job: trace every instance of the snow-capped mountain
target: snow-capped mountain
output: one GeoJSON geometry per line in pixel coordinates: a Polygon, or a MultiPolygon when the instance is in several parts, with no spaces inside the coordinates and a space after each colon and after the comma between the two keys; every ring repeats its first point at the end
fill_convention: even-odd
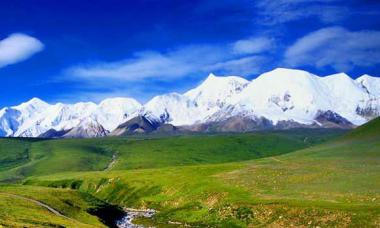
{"type": "Polygon", "coordinates": [[[366,74],[360,77],[355,80],[367,93],[374,96],[375,97],[380,97],[380,78],[370,76],[366,74]]]}
{"type": "Polygon", "coordinates": [[[143,106],[142,115],[146,116],[150,119],[153,119],[160,122],[169,123],[169,122],[175,125],[185,125],[192,124],[198,120],[202,114],[199,109],[196,103],[184,95],[176,93],[167,94],[158,96],[153,98],[143,106]]]}
{"type": "Polygon", "coordinates": [[[352,123],[356,125],[361,125],[368,120],[357,112],[358,107],[366,107],[366,103],[370,100],[372,95],[368,94],[358,83],[345,74],[337,74],[324,77],[320,77],[301,70],[292,70],[279,68],[270,72],[264,73],[254,80],[246,87],[242,93],[234,97],[229,107],[210,117],[210,120],[219,120],[222,118],[239,115],[255,117],[263,117],[272,121],[275,126],[280,121],[294,121],[298,123],[309,125],[315,123],[315,118],[319,112],[330,111],[338,114],[352,123]]]}
{"type": "Polygon", "coordinates": [[[228,104],[230,99],[237,94],[238,94],[248,85],[249,81],[239,77],[234,76],[218,77],[211,73],[202,84],[184,94],[172,93],[156,96],[147,103],[144,106],[143,114],[160,121],[178,126],[183,125],[189,125],[203,122],[209,116],[216,112],[228,104]]]}
{"type": "Polygon", "coordinates": [[[180,126],[186,126],[190,129],[223,129],[223,131],[234,130],[248,130],[268,128],[310,127],[350,127],[360,125],[375,117],[380,115],[380,78],[364,75],[354,80],[347,75],[342,73],[321,77],[302,70],[296,70],[280,68],[265,73],[250,81],[237,76],[220,77],[210,74],[200,85],[183,94],[170,93],[154,97],[144,105],[131,98],[113,98],[107,99],[98,104],[90,102],[82,102],[74,104],[65,104],[59,103],[51,105],[37,98],[13,107],[6,107],[0,110],[0,136],[12,136],[33,137],[41,135],[50,136],[56,134],[60,136],[68,134],[72,137],[91,137],[102,136],[134,118],[141,116],[152,122],[180,126]]]}
{"type": "Polygon", "coordinates": [[[172,118],[161,118],[164,122],[178,125],[176,121],[184,119],[179,125],[188,125],[225,121],[233,117],[240,117],[251,120],[267,123],[262,118],[270,121],[273,126],[283,126],[288,122],[296,123],[296,126],[333,126],[325,123],[335,120],[334,126],[342,125],[346,126],[363,124],[370,119],[380,115],[379,91],[380,79],[366,75],[354,80],[347,75],[342,73],[322,77],[300,70],[279,68],[263,74],[250,82],[244,79],[235,76],[225,77],[218,77],[212,74],[199,86],[182,95],[178,95],[188,105],[168,105],[164,103],[171,99],[167,95],[161,96],[158,104],[155,98],[148,102],[151,111],[156,117],[163,116],[172,118]],[[153,109],[150,102],[156,103],[153,109]]]}
{"type": "Polygon", "coordinates": [[[127,120],[129,116],[134,114],[141,108],[141,104],[132,98],[116,98],[106,99],[98,105],[92,102],[81,102],[74,104],[67,104],[59,103],[52,105],[48,104],[37,98],[34,98],[20,105],[2,109],[0,112],[0,136],[36,137],[50,130],[59,131],[67,131],[79,126],[85,119],[90,119],[101,125],[106,131],[110,131],[114,129],[121,123],[127,120]]]}
{"type": "MultiPolygon", "coordinates": [[[[50,129],[61,130],[67,130],[72,128],[78,125],[82,119],[86,117],[91,115],[96,110],[97,106],[95,103],[89,102],[81,102],[71,105],[59,103],[52,105],[46,105],[37,114],[23,122],[14,134],[15,136],[28,137],[32,137],[37,136],[45,132],[50,129]]],[[[37,100],[35,98],[31,100],[37,100]]]]}
{"type": "Polygon", "coordinates": [[[83,138],[102,137],[108,135],[108,131],[104,129],[104,128],[99,122],[95,120],[90,117],[91,118],[86,118],[81,121],[77,126],[73,128],[61,137],[68,138],[83,138]]]}
{"type": "Polygon", "coordinates": [[[235,76],[218,77],[211,73],[204,82],[196,88],[192,89],[184,94],[187,97],[191,100],[195,102],[197,106],[201,107],[206,108],[206,111],[211,110],[215,108],[221,108],[228,104],[229,100],[236,95],[243,91],[243,89],[250,83],[246,79],[235,76]]]}
{"type": "Polygon", "coordinates": [[[98,106],[94,113],[92,113],[93,118],[105,128],[106,130],[111,131],[115,129],[119,125],[132,117],[134,117],[141,108],[143,106],[139,102],[134,99],[130,98],[122,98],[111,98],[103,100],[98,106]]]}

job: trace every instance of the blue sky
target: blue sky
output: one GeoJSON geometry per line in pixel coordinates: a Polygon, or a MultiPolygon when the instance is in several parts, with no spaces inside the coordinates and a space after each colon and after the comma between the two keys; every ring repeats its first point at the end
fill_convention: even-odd
{"type": "Polygon", "coordinates": [[[251,79],[264,72],[279,67],[285,67],[303,69],[319,75],[324,75],[340,72],[346,72],[354,78],[365,73],[376,76],[380,74],[380,2],[376,0],[247,0],[142,0],[137,1],[117,0],[78,1],[70,0],[61,1],[43,0],[1,0],[0,5],[0,107],[17,104],[36,96],[50,102],[99,101],[106,97],[123,96],[131,96],[143,102],[155,95],[167,92],[182,92],[197,85],[211,72],[220,75],[238,75],[251,79]]]}

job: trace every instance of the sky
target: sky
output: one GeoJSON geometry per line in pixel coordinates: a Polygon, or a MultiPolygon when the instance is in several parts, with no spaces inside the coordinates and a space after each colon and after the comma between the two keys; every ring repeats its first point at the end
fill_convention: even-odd
{"type": "Polygon", "coordinates": [[[263,73],[279,67],[302,69],[322,76],[344,71],[353,78],[366,74],[380,77],[380,1],[376,0],[182,0],[99,0],[95,1],[85,0],[1,0],[0,8],[0,107],[15,105],[35,97],[52,103],[59,102],[72,103],[80,101],[91,101],[98,102],[107,97],[132,97],[143,103],[156,95],[171,92],[183,92],[198,85],[210,72],[221,76],[236,75],[252,79],[263,73]]]}

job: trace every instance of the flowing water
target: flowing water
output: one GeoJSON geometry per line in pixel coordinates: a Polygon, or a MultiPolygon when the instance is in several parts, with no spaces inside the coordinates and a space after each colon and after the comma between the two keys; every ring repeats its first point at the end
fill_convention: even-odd
{"type": "Polygon", "coordinates": [[[126,214],[125,215],[124,217],[116,222],[117,227],[120,228],[145,228],[145,227],[141,225],[135,224],[133,222],[134,219],[143,217],[148,218],[150,218],[154,216],[156,212],[155,210],[151,209],[144,210],[130,209],[125,209],[126,214]]]}

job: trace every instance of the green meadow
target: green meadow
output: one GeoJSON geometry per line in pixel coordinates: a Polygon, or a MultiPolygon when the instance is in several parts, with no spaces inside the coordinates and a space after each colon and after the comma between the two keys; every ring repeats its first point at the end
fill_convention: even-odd
{"type": "Polygon", "coordinates": [[[232,134],[165,136],[149,135],[136,137],[116,138],[43,140],[33,139],[0,139],[0,209],[0,224],[6,227],[103,227],[110,224],[111,216],[120,213],[121,207],[157,209],[157,213],[152,219],[138,219],[138,223],[160,227],[179,227],[187,225],[194,227],[291,227],[380,227],[380,118],[350,132],[340,130],[310,129],[232,134]],[[57,210],[66,217],[54,215],[45,208],[9,194],[22,196],[42,202],[57,210]],[[108,217],[100,216],[105,209],[115,212],[108,217]]]}

